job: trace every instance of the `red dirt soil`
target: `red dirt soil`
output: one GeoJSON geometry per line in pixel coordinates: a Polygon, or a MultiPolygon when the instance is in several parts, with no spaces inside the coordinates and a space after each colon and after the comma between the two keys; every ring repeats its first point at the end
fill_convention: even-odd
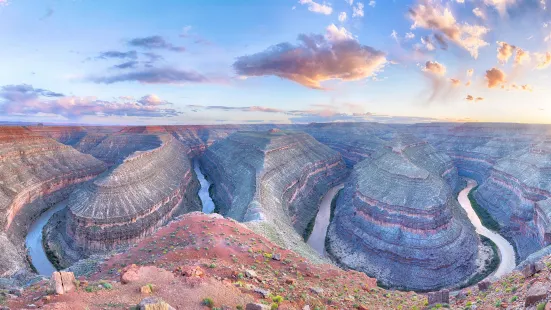
{"type": "Polygon", "coordinates": [[[210,298],[218,308],[226,306],[233,310],[250,302],[263,303],[281,309],[301,309],[308,304],[313,309],[423,309],[427,298],[412,292],[387,291],[376,286],[376,281],[362,273],[343,270],[329,264],[315,265],[293,252],[282,248],[250,230],[244,225],[217,215],[207,215],[195,212],[169,224],[125,252],[114,256],[100,266],[98,271],[86,279],[81,279],[79,290],[63,295],[47,295],[52,292],[46,281],[34,285],[25,291],[23,297],[7,301],[11,309],[27,308],[30,303],[46,309],[128,309],[134,307],[144,298],[150,296],[159,297],[176,309],[209,309],[203,303],[204,298],[210,298]],[[139,268],[139,279],[128,284],[120,284],[121,273],[124,268],[133,264],[146,267],[139,268]],[[205,273],[202,277],[191,277],[183,275],[183,271],[197,266],[205,273]],[[151,285],[154,292],[150,295],[140,293],[140,286],[151,285]],[[261,294],[262,290],[270,292],[266,297],[261,294]]]}

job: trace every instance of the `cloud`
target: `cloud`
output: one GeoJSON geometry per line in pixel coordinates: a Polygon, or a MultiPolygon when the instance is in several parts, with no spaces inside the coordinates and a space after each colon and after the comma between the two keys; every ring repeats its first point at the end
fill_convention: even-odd
{"type": "Polygon", "coordinates": [[[68,96],[42,89],[32,87],[31,85],[22,84],[20,85],[7,85],[0,88],[0,113],[7,115],[25,115],[52,114],[62,116],[71,119],[77,119],[84,116],[133,116],[164,117],[175,116],[181,113],[171,108],[162,107],[171,104],[157,98],[157,102],[143,99],[154,95],[145,96],[139,101],[134,101],[129,97],[121,97],[115,101],[108,101],[100,100],[93,96],[86,97],[68,96]]]}
{"type": "Polygon", "coordinates": [[[504,72],[497,68],[493,68],[491,69],[486,71],[485,77],[487,81],[487,84],[488,88],[494,88],[501,85],[502,87],[506,82],[506,76],[504,72]]]}
{"type": "Polygon", "coordinates": [[[428,61],[425,63],[425,67],[423,69],[424,72],[427,72],[435,75],[444,76],[446,72],[446,67],[443,65],[435,61],[434,62],[430,61],[428,61]]]}
{"type": "Polygon", "coordinates": [[[475,16],[480,18],[484,20],[486,19],[486,17],[484,13],[480,8],[477,7],[472,10],[472,11],[475,16]]]}
{"type": "Polygon", "coordinates": [[[364,15],[364,4],[361,2],[357,2],[353,9],[352,17],[363,17],[364,15]]]}
{"type": "Polygon", "coordinates": [[[459,79],[451,78],[450,81],[454,87],[457,87],[461,85],[462,83],[459,79]]]}
{"type": "Polygon", "coordinates": [[[133,60],[137,59],[137,53],[136,51],[132,51],[124,52],[116,51],[110,50],[112,51],[108,51],[100,53],[101,54],[95,58],[98,59],[108,59],[112,58],[119,59],[133,59],[133,60]]]}
{"type": "Polygon", "coordinates": [[[138,82],[146,84],[176,84],[199,83],[206,83],[211,81],[207,77],[194,71],[189,71],[172,68],[147,68],[145,69],[137,70],[130,72],[107,76],[95,77],[91,77],[88,79],[96,83],[110,84],[120,82],[138,82]]]}
{"type": "MultiPolygon", "coordinates": [[[[39,19],[41,20],[45,20],[49,18],[54,14],[54,10],[50,7],[48,7],[46,12],[44,16],[39,19]]],[[[0,4],[1,6],[1,2],[0,0],[0,4]]]]}
{"type": "Polygon", "coordinates": [[[467,98],[466,96],[465,100],[479,102],[477,101],[482,101],[485,99],[482,97],[476,97],[476,98],[471,95],[467,95],[467,98]]]}
{"type": "Polygon", "coordinates": [[[177,52],[184,52],[186,47],[176,46],[166,41],[163,37],[159,36],[148,36],[150,37],[137,38],[131,39],[128,43],[130,46],[139,47],[147,49],[160,49],[172,51],[177,52]]]}
{"type": "Polygon", "coordinates": [[[534,53],[535,56],[537,61],[537,65],[536,68],[539,69],[544,69],[548,67],[551,63],[551,52],[546,52],[545,54],[539,53],[534,53]]]}
{"type": "Polygon", "coordinates": [[[231,106],[221,106],[219,105],[211,106],[189,105],[188,106],[189,108],[198,109],[216,110],[229,111],[253,112],[278,113],[286,113],[286,111],[284,110],[274,108],[258,106],[235,107],[231,106]]]}
{"type": "Polygon", "coordinates": [[[514,62],[517,65],[521,65],[525,63],[525,62],[529,62],[531,58],[529,52],[522,50],[524,49],[518,48],[517,48],[515,57],[514,62]]]}
{"type": "Polygon", "coordinates": [[[517,47],[504,42],[497,41],[498,46],[497,51],[498,52],[497,56],[498,60],[502,63],[507,63],[509,59],[513,54],[516,48],[517,47]]]}
{"type": "Polygon", "coordinates": [[[372,7],[375,7],[376,5],[376,1],[372,0],[370,1],[369,1],[368,5],[372,7]]]}
{"type": "Polygon", "coordinates": [[[120,69],[125,69],[136,68],[136,67],[138,64],[138,62],[133,60],[131,61],[126,62],[116,65],[114,65],[113,68],[120,69]]]}
{"type": "Polygon", "coordinates": [[[362,45],[343,27],[339,28],[333,24],[328,27],[325,37],[321,35],[308,35],[302,34],[298,36],[299,43],[295,45],[288,43],[281,43],[271,47],[264,51],[256,54],[239,57],[233,65],[238,75],[247,76],[264,76],[271,75],[294,81],[309,88],[318,89],[323,89],[319,82],[336,79],[346,81],[360,80],[371,76],[386,64],[387,60],[384,53],[368,46],[362,45]]]}
{"type": "Polygon", "coordinates": [[[483,0],[486,5],[495,7],[500,14],[501,16],[506,15],[507,11],[507,7],[516,3],[516,0],[483,0]]]}
{"type": "Polygon", "coordinates": [[[406,40],[410,40],[414,38],[415,38],[415,34],[411,32],[407,32],[409,33],[406,33],[404,39],[406,40]]]}
{"type": "Polygon", "coordinates": [[[468,69],[466,73],[467,77],[472,77],[474,73],[474,69],[470,68],[472,69],[468,69]]]}
{"type": "Polygon", "coordinates": [[[421,43],[425,48],[426,50],[431,51],[435,50],[436,48],[433,42],[429,36],[425,36],[421,38],[421,43]]]}
{"type": "Polygon", "coordinates": [[[347,17],[347,13],[345,12],[341,12],[338,17],[338,19],[341,23],[346,21],[347,17]]]}
{"type": "Polygon", "coordinates": [[[483,36],[490,30],[486,27],[477,25],[472,25],[465,23],[461,24],[457,22],[451,11],[447,8],[442,7],[442,5],[432,0],[420,0],[420,3],[409,9],[409,16],[413,23],[411,29],[420,28],[430,29],[441,33],[450,40],[470,53],[473,58],[478,58],[478,49],[489,44],[483,40],[483,36]]]}
{"type": "Polygon", "coordinates": [[[303,5],[307,5],[309,11],[326,15],[330,15],[332,12],[332,7],[324,3],[322,4],[317,3],[312,0],[299,0],[299,3],[303,5]]]}

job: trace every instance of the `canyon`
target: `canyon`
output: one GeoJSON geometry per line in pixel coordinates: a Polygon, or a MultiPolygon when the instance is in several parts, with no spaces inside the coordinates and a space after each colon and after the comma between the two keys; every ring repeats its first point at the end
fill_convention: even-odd
{"type": "MultiPolygon", "coordinates": [[[[34,277],[32,260],[36,257],[37,271],[45,275],[54,269],[76,266],[99,254],[105,259],[132,247],[188,213],[196,211],[214,212],[239,222],[278,246],[295,252],[313,263],[332,263],[343,268],[361,271],[374,278],[384,287],[403,290],[432,291],[464,285],[476,276],[481,267],[482,252],[493,253],[481,241],[481,230],[469,210],[461,208],[467,196],[462,190],[475,181],[479,186],[468,188],[477,213],[481,210],[498,224],[493,234],[501,237],[497,252],[507,273],[516,265],[545,251],[551,240],[551,126],[536,125],[468,123],[390,124],[366,123],[315,123],[306,125],[282,124],[203,126],[137,126],[131,127],[103,126],[8,126],[0,128],[0,244],[4,250],[0,255],[0,276],[20,286],[34,277]],[[55,262],[49,267],[38,266],[45,258],[55,262]],[[513,246],[502,252],[505,243],[513,246]]],[[[499,270],[495,279],[505,275],[499,270]]]]}

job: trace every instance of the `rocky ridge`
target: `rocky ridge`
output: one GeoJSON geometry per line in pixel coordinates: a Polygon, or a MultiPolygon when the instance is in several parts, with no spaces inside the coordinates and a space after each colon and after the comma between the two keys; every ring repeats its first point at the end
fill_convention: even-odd
{"type": "Polygon", "coordinates": [[[86,256],[94,253],[107,251],[117,247],[131,244],[143,237],[150,234],[176,216],[187,212],[200,210],[201,206],[197,196],[198,184],[189,160],[186,147],[168,134],[161,134],[157,136],[161,146],[154,149],[135,152],[120,164],[110,169],[95,179],[81,186],[72,193],[68,201],[68,209],[64,217],[62,213],[52,219],[48,225],[58,227],[50,230],[48,238],[60,256],[86,256]]]}

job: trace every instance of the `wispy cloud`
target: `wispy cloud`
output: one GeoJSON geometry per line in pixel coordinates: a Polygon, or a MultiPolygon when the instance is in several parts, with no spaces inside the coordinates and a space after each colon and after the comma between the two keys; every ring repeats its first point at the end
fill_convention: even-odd
{"type": "Polygon", "coordinates": [[[177,52],[183,52],[186,50],[185,47],[180,46],[176,46],[170,43],[160,36],[149,36],[147,37],[135,38],[128,41],[129,46],[139,47],[147,49],[159,49],[172,51],[177,52]]]}
{"type": "Polygon", "coordinates": [[[170,103],[162,100],[154,95],[143,96],[140,100],[136,101],[129,97],[121,97],[115,101],[109,101],[101,100],[94,96],[81,97],[75,96],[65,96],[62,94],[38,88],[25,84],[19,85],[7,85],[0,88],[0,113],[7,115],[26,115],[49,114],[61,116],[70,119],[77,119],[81,117],[93,115],[98,116],[132,116],[165,117],[175,116],[181,113],[172,108],[167,107],[170,103]]]}
{"type": "Polygon", "coordinates": [[[238,74],[244,76],[263,76],[272,75],[291,80],[313,89],[323,89],[319,82],[336,79],[346,81],[360,80],[372,75],[387,62],[386,58],[384,53],[368,46],[360,45],[344,27],[340,28],[332,24],[328,27],[325,37],[321,35],[308,35],[302,34],[298,36],[299,44],[281,43],[271,47],[264,51],[256,54],[239,57],[233,66],[238,74]]]}
{"type": "Polygon", "coordinates": [[[211,80],[205,76],[197,72],[177,69],[173,68],[144,68],[146,69],[141,69],[119,74],[104,76],[89,77],[88,79],[96,83],[111,84],[121,82],[138,82],[146,84],[176,84],[199,83],[204,83],[211,82],[211,80]]]}
{"type": "Polygon", "coordinates": [[[97,59],[137,59],[137,52],[132,50],[132,51],[123,52],[112,50],[110,51],[106,51],[99,54],[96,58],[97,59]]]}
{"type": "Polygon", "coordinates": [[[450,9],[442,6],[441,3],[433,0],[420,0],[418,4],[409,9],[409,16],[413,23],[411,29],[420,28],[430,29],[442,33],[448,39],[469,52],[473,58],[477,59],[480,48],[489,44],[482,38],[490,29],[479,25],[471,25],[467,23],[458,23],[450,9]]]}
{"type": "Polygon", "coordinates": [[[299,3],[303,5],[307,5],[309,11],[326,15],[330,15],[331,14],[333,10],[331,6],[325,3],[321,4],[313,1],[314,0],[299,0],[299,3]]]}

